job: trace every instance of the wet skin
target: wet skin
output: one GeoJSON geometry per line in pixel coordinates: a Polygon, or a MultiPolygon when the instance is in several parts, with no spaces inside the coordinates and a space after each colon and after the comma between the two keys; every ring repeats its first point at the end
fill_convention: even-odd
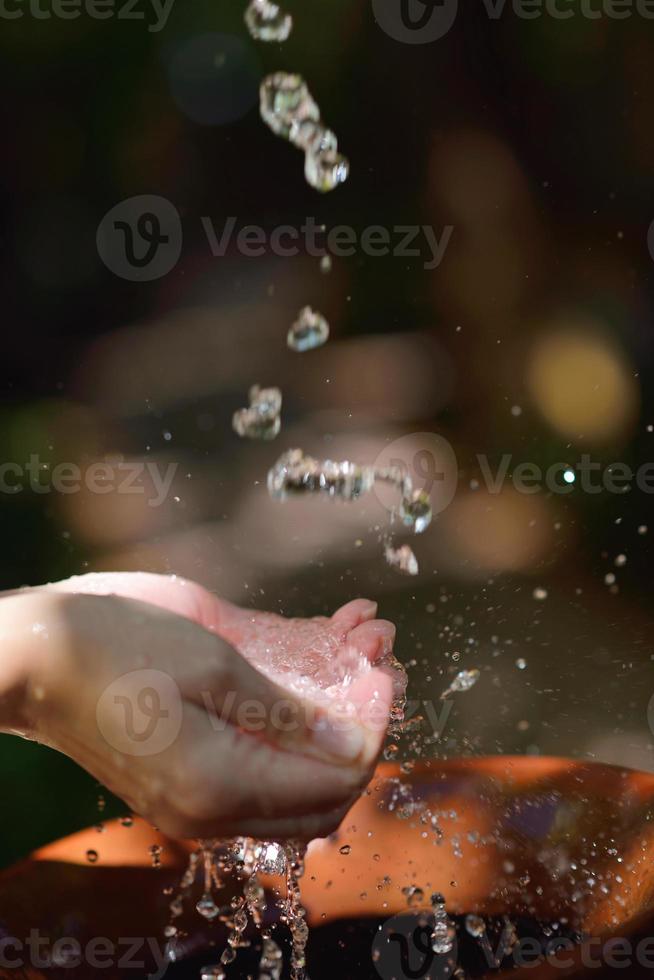
{"type": "Polygon", "coordinates": [[[380,751],[392,699],[402,690],[403,676],[392,665],[393,625],[376,618],[376,604],[362,598],[346,604],[330,618],[298,620],[242,609],[216,597],[194,583],[175,578],[138,573],[111,573],[83,576],[51,585],[0,595],[0,728],[47,744],[72,757],[137,812],[172,837],[249,835],[264,838],[314,838],[334,831],[369,779],[380,751]],[[151,752],[136,755],[125,711],[132,704],[158,708],[153,720],[163,719],[151,752]],[[323,690],[334,678],[325,673],[325,662],[342,657],[359,665],[351,683],[332,684],[330,693],[347,706],[346,722],[332,714],[323,690]],[[121,695],[108,700],[106,689],[119,681],[121,695]],[[142,698],[142,670],[149,676],[146,702],[142,698]],[[166,708],[171,678],[176,703],[166,708]],[[254,704],[257,723],[250,725],[254,704]]]}

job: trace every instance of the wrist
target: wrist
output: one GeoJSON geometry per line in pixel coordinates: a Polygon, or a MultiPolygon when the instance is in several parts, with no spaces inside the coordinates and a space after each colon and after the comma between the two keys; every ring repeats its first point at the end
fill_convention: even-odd
{"type": "Polygon", "coordinates": [[[48,621],[51,615],[52,598],[37,589],[16,593],[0,599],[0,732],[12,732],[28,736],[33,735],[37,729],[38,707],[40,698],[39,665],[46,651],[48,640],[48,621]]]}

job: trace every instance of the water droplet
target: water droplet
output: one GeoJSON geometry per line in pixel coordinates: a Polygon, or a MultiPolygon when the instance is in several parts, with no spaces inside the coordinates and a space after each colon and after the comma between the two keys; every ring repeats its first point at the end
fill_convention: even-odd
{"type": "Polygon", "coordinates": [[[518,658],[515,662],[516,667],[520,670],[522,670],[526,669],[527,665],[527,661],[523,658],[518,658]]]}
{"type": "Polygon", "coordinates": [[[627,563],[627,556],[624,554],[619,554],[615,559],[614,563],[616,567],[624,567],[627,563]]]}
{"type": "Polygon", "coordinates": [[[290,349],[299,352],[304,352],[321,346],[329,339],[329,326],[323,315],[306,305],[300,312],[298,317],[289,330],[287,338],[287,344],[290,349]]]}
{"type": "Polygon", "coordinates": [[[301,450],[295,449],[283,454],[268,474],[268,490],[275,499],[285,499],[288,494],[312,492],[323,492],[331,496],[346,500],[354,500],[371,489],[374,482],[374,473],[371,468],[358,466],[348,461],[338,462],[327,460],[322,462],[305,455],[301,450]]]}
{"type": "Polygon", "coordinates": [[[282,403],[282,396],[279,388],[267,388],[263,389],[256,385],[251,388],[249,393],[250,407],[241,409],[234,413],[233,420],[233,428],[239,436],[246,438],[268,440],[274,439],[279,433],[281,426],[280,414],[282,403]]]}
{"type": "Polygon", "coordinates": [[[308,184],[323,193],[329,192],[348,179],[349,171],[349,160],[334,148],[328,147],[315,152],[311,150],[307,151],[305,159],[305,176],[308,184]]]}
{"type": "Polygon", "coordinates": [[[86,858],[89,863],[95,863],[98,861],[99,855],[97,851],[93,849],[86,850],[86,858]]]}
{"type": "Polygon", "coordinates": [[[441,700],[452,693],[459,693],[468,691],[476,684],[480,677],[480,671],[476,668],[461,670],[454,678],[446,691],[441,695],[441,700]]]}
{"type": "Polygon", "coordinates": [[[480,916],[470,914],[466,916],[465,923],[466,931],[475,938],[480,938],[484,936],[486,931],[485,921],[480,916]]]}
{"type": "Polygon", "coordinates": [[[410,547],[406,544],[396,548],[388,544],[385,547],[385,558],[388,565],[407,575],[414,576],[419,574],[419,565],[416,556],[410,547]]]}
{"type": "Polygon", "coordinates": [[[446,911],[444,897],[440,894],[436,894],[432,896],[432,904],[434,912],[434,922],[431,935],[431,946],[433,951],[439,955],[444,955],[450,953],[453,949],[455,934],[455,928],[446,911]]]}
{"type": "Polygon", "coordinates": [[[403,894],[406,896],[408,906],[414,908],[422,906],[424,902],[424,892],[422,888],[415,886],[407,886],[402,889],[403,894]]]}
{"type": "Polygon", "coordinates": [[[200,900],[196,903],[196,911],[206,919],[210,921],[217,917],[220,910],[209,893],[204,893],[200,900]]]}
{"type": "Polygon", "coordinates": [[[275,134],[290,141],[305,153],[305,176],[311,186],[322,192],[330,191],[348,178],[349,164],[346,158],[338,152],[336,136],[322,124],[318,107],[311,95],[306,84],[300,75],[278,72],[264,78],[260,90],[260,110],[262,118],[275,134]]]}
{"type": "Polygon", "coordinates": [[[261,848],[258,858],[257,867],[264,874],[274,876],[279,876],[285,874],[287,863],[285,854],[281,845],[274,843],[265,843],[261,848]]]}
{"type": "Polygon", "coordinates": [[[265,936],[263,942],[260,966],[259,980],[280,980],[283,964],[283,956],[282,951],[275,941],[265,936]]]}
{"type": "Polygon", "coordinates": [[[351,850],[351,845],[347,844],[345,844],[339,848],[339,853],[342,855],[346,856],[350,854],[351,850]]]}
{"type": "Polygon", "coordinates": [[[432,511],[430,497],[424,490],[417,490],[412,492],[407,496],[403,496],[399,510],[399,516],[403,523],[417,534],[423,533],[431,523],[432,517],[432,511]]]}
{"type": "Polygon", "coordinates": [[[278,5],[268,0],[252,0],[245,12],[244,20],[251,36],[256,40],[267,42],[284,42],[289,36],[292,29],[292,17],[282,11],[278,5]]]}
{"type": "Polygon", "coordinates": [[[226,972],[222,966],[210,966],[202,968],[201,974],[201,980],[226,980],[226,972]]]}
{"type": "Polygon", "coordinates": [[[544,601],[548,597],[548,593],[546,589],[541,587],[536,587],[533,591],[533,598],[538,601],[544,601]]]}
{"type": "Polygon", "coordinates": [[[289,140],[292,127],[305,120],[319,121],[320,115],[319,109],[309,92],[308,87],[300,75],[278,72],[264,78],[260,90],[260,111],[263,120],[276,135],[289,140]]]}

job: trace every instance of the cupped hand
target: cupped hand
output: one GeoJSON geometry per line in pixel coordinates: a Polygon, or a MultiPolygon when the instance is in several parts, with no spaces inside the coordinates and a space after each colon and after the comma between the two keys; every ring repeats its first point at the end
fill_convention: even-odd
{"type": "Polygon", "coordinates": [[[334,830],[370,778],[381,747],[392,699],[403,693],[404,677],[392,655],[394,625],[376,618],[376,604],[363,599],[353,600],[330,617],[300,620],[238,608],[183,579],[138,573],[108,573],[82,576],[47,586],[5,594],[0,600],[0,637],[5,645],[5,677],[13,677],[9,695],[0,698],[0,726],[43,742],[71,756],[133,809],[172,837],[252,836],[266,839],[313,838],[334,830]]]}

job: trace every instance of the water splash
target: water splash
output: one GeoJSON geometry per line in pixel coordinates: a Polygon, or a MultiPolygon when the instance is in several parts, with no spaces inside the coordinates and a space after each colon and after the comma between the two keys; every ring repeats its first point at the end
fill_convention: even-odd
{"type": "Polygon", "coordinates": [[[268,489],[274,499],[283,500],[291,495],[309,493],[325,493],[331,497],[351,501],[370,491],[374,485],[375,473],[372,467],[363,467],[348,461],[338,462],[327,460],[322,462],[304,454],[301,449],[292,449],[283,454],[268,473],[268,489]]]}
{"type": "Polygon", "coordinates": [[[444,896],[439,893],[435,893],[431,898],[434,918],[432,930],[430,939],[432,950],[439,955],[444,955],[449,953],[453,950],[455,935],[455,928],[452,921],[447,914],[444,896]]]}
{"type": "MultiPolygon", "coordinates": [[[[245,838],[238,838],[231,842],[205,841],[189,857],[189,864],[180,884],[180,892],[170,905],[171,923],[181,916],[197,876],[198,868],[202,868],[202,897],[196,905],[196,911],[205,918],[212,920],[219,916],[227,928],[227,940],[217,963],[205,966],[200,976],[205,980],[225,980],[228,966],[236,960],[240,948],[249,944],[244,938],[250,922],[263,939],[258,980],[279,980],[283,967],[283,952],[272,937],[270,928],[265,926],[266,894],[259,880],[260,873],[276,878],[279,885],[285,884],[285,896],[276,888],[276,904],[280,914],[280,921],[288,928],[291,939],[290,967],[292,980],[304,980],[308,934],[305,911],[301,902],[299,882],[304,872],[304,846],[292,841],[284,845],[245,838]],[[243,881],[240,895],[235,896],[226,905],[219,902],[219,894],[228,876],[243,881]]],[[[165,932],[169,939],[168,958],[171,963],[177,959],[175,941],[182,936],[172,923],[165,932]]]]}

